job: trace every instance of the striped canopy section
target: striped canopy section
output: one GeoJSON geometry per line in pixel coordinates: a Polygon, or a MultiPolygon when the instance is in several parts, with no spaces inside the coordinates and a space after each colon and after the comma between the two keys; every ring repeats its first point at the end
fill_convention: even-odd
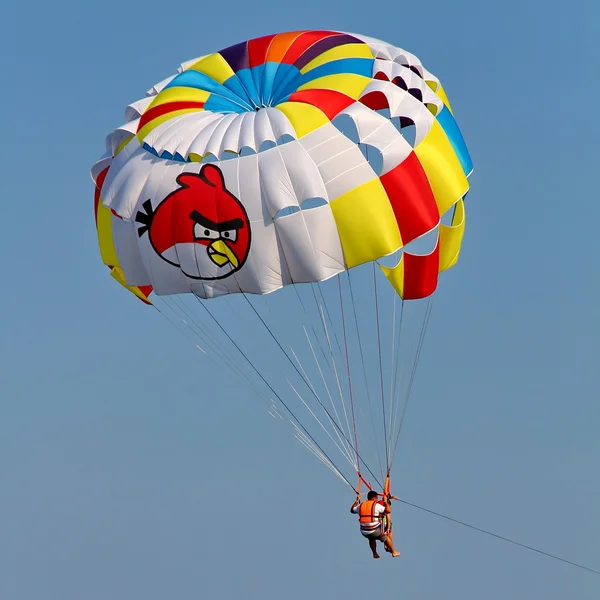
{"type": "Polygon", "coordinates": [[[363,263],[380,260],[433,231],[438,233],[434,250],[422,256],[405,249],[395,267],[380,267],[403,299],[429,297],[437,287],[438,274],[456,264],[465,226],[464,201],[473,164],[443,88],[414,55],[379,40],[355,34],[327,31],[300,31],[261,37],[184,63],[173,76],[152,87],[146,97],[126,107],[126,122],[107,137],[107,152],[91,170],[96,186],[96,218],[101,255],[117,280],[146,302],[151,291],[160,294],[193,293],[204,298],[239,292],[266,294],[293,283],[322,281],[363,263]],[[441,224],[441,217],[452,210],[450,225],[441,224]]]}

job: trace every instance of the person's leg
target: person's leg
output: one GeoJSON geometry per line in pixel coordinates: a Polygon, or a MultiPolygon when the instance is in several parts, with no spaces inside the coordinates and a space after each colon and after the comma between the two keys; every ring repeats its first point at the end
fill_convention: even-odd
{"type": "Polygon", "coordinates": [[[383,541],[386,551],[391,552],[392,556],[396,557],[400,555],[400,552],[397,552],[393,544],[392,534],[391,530],[387,535],[387,537],[383,541]]]}
{"type": "Polygon", "coordinates": [[[377,552],[377,548],[376,541],[377,540],[369,538],[368,542],[373,555],[373,558],[376,559],[380,558],[380,556],[377,552]]]}

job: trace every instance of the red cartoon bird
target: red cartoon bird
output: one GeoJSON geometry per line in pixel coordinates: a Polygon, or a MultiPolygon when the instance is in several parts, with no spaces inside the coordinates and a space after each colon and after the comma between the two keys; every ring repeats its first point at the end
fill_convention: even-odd
{"type": "Polygon", "coordinates": [[[143,225],[137,230],[140,237],[147,232],[152,247],[163,260],[182,269],[185,275],[194,279],[210,280],[225,278],[241,268],[245,262],[249,253],[251,236],[248,216],[240,201],[227,190],[221,170],[215,165],[205,164],[199,173],[181,173],[176,180],[181,187],[172,192],[153,210],[150,199],[143,203],[143,210],[137,213],[135,220],[143,225]]]}

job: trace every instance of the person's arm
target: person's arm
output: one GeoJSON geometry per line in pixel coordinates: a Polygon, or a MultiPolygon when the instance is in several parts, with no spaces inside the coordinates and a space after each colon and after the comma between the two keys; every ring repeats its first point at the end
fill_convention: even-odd
{"type": "Polygon", "coordinates": [[[391,514],[391,501],[389,496],[387,496],[385,500],[385,514],[387,515],[391,514]]]}
{"type": "Polygon", "coordinates": [[[357,496],[357,497],[353,505],[351,506],[350,511],[351,513],[355,513],[357,512],[357,508],[361,501],[360,496],[357,496]]]}

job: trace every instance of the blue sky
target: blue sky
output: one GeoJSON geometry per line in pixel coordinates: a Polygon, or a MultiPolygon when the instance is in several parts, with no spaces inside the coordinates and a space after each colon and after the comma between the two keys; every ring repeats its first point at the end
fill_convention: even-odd
{"type": "Polygon", "coordinates": [[[467,215],[467,233],[459,265],[444,277],[432,318],[395,465],[395,492],[409,501],[600,569],[598,356],[600,349],[597,176],[599,125],[593,114],[600,89],[597,29],[600,8],[590,0],[566,4],[513,1],[493,6],[474,1],[395,4],[340,2],[190,4],[102,3],[14,3],[3,11],[0,40],[2,130],[0,196],[2,200],[0,326],[0,596],[11,600],[251,598],[355,598],[371,593],[417,598],[586,600],[599,597],[600,578],[452,524],[409,507],[395,505],[396,540],[403,557],[373,562],[348,510],[353,494],[328,472],[235,381],[206,362],[165,320],[114,284],[99,259],[95,237],[89,168],[103,151],[104,136],[122,121],[123,108],[175,69],[180,62],[262,34],[302,28],[327,28],[365,33],[412,51],[444,83],[475,163],[467,215]]]}

